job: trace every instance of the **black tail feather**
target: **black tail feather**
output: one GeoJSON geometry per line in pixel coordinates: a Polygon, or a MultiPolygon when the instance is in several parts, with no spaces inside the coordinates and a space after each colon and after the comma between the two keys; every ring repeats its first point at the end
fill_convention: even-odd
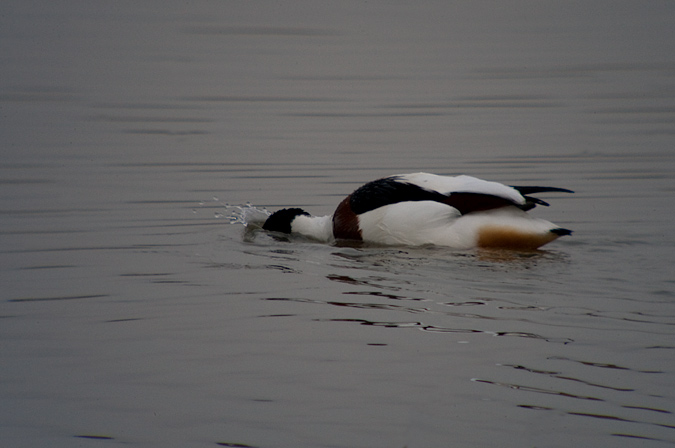
{"type": "Polygon", "coordinates": [[[544,192],[555,192],[574,193],[573,191],[566,189],[554,187],[530,186],[511,186],[515,189],[526,199],[526,203],[519,208],[527,211],[537,206],[535,205],[549,206],[549,204],[542,200],[528,195],[530,194],[544,192]]]}
{"type": "Polygon", "coordinates": [[[549,192],[555,192],[574,193],[573,191],[566,189],[554,187],[529,186],[528,186],[511,186],[518,191],[523,195],[534,194],[532,193],[549,192]]]}

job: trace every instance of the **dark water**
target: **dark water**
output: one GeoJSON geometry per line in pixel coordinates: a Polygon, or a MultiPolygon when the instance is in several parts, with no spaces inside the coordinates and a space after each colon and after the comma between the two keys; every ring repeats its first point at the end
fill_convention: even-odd
{"type": "Polygon", "coordinates": [[[675,189],[675,4],[668,2],[259,2],[5,2],[0,7],[0,338],[0,443],[4,446],[458,447],[669,446],[675,444],[675,240],[672,229],[675,189]],[[341,198],[366,181],[385,175],[423,170],[443,174],[464,173],[509,184],[546,184],[575,190],[577,194],[541,196],[553,204],[535,213],[576,232],[535,254],[460,252],[437,248],[343,248],[298,241],[284,242],[228,222],[236,206],[249,202],[258,207],[302,206],[316,214],[330,214],[341,198]]]}

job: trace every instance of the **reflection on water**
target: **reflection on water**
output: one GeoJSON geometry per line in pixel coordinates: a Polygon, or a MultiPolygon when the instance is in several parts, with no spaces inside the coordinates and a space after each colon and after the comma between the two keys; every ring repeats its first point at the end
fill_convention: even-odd
{"type": "Polygon", "coordinates": [[[23,447],[107,443],[148,446],[332,447],[523,446],[648,446],[669,446],[675,443],[673,337],[675,292],[672,220],[675,119],[674,9],[672,3],[619,2],[536,7],[523,1],[488,9],[479,3],[233,2],[191,5],[177,2],[108,5],[10,1],[0,17],[2,76],[0,80],[0,228],[1,336],[0,429],[4,446],[23,447]],[[509,184],[551,184],[577,191],[536,215],[576,230],[573,236],[532,253],[326,245],[295,238],[277,239],[259,229],[270,210],[297,205],[316,215],[329,215],[344,196],[372,178],[413,171],[472,175],[509,184]]]}

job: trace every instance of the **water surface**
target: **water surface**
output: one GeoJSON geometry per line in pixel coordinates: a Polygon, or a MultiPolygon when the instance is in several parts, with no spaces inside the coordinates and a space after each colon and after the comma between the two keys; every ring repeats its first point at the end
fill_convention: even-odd
{"type": "Polygon", "coordinates": [[[511,3],[299,2],[219,2],[71,3],[8,1],[0,13],[0,136],[0,338],[0,439],[5,446],[215,446],[264,447],[597,446],[672,446],[675,442],[675,307],[673,208],[675,201],[675,9],[669,2],[511,3]],[[415,171],[471,175],[515,185],[549,185],[576,190],[574,195],[542,194],[552,206],[533,213],[576,232],[536,253],[457,251],[439,248],[336,247],[299,240],[279,241],[251,227],[230,224],[228,217],[246,203],[271,210],[292,205],[325,215],[361,183],[387,175],[415,171]]]}

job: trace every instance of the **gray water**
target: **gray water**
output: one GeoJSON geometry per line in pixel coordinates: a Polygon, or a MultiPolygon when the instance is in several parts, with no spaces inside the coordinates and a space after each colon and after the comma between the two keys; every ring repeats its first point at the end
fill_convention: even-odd
{"type": "Polygon", "coordinates": [[[9,0],[0,5],[0,422],[0,445],[8,447],[190,446],[271,447],[658,447],[675,445],[675,241],[672,224],[675,195],[675,3],[654,1],[516,2],[282,2],[260,1],[33,2],[9,0]],[[551,205],[532,212],[576,232],[534,253],[459,251],[437,248],[352,248],[278,239],[228,220],[245,203],[270,210],[292,205],[325,215],[360,184],[386,175],[416,171],[472,175],[509,184],[556,186],[576,190],[576,195],[541,194],[551,205]]]}

